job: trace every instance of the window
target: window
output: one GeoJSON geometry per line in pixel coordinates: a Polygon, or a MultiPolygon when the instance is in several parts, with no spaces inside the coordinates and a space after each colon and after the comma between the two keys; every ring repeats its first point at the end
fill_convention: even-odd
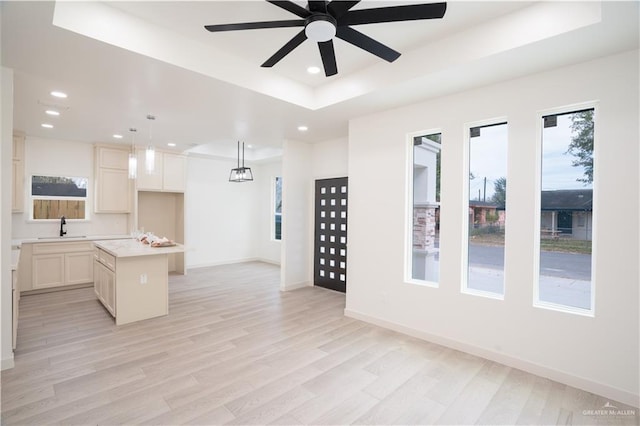
{"type": "Polygon", "coordinates": [[[469,186],[467,210],[468,223],[467,246],[467,272],[465,292],[500,298],[504,295],[504,274],[506,206],[507,171],[507,146],[508,126],[505,122],[469,128],[469,173],[468,178],[469,186]]]}
{"type": "Polygon", "coordinates": [[[282,213],[282,177],[275,177],[274,188],[274,200],[273,204],[274,208],[273,212],[274,214],[274,231],[273,235],[275,240],[281,240],[282,213]]]}
{"type": "Polygon", "coordinates": [[[594,144],[594,108],[542,116],[542,155],[541,172],[539,258],[539,277],[536,289],[536,305],[583,313],[591,312],[593,308],[592,269],[593,197],[594,163],[593,152],[594,144]]]}
{"type": "Polygon", "coordinates": [[[439,248],[440,200],[440,169],[441,133],[432,133],[422,136],[413,137],[413,146],[411,160],[412,170],[410,187],[412,195],[411,202],[411,246],[410,251],[411,255],[410,274],[411,279],[436,285],[439,281],[439,248]]]}
{"type": "Polygon", "coordinates": [[[43,220],[58,219],[63,216],[67,219],[87,219],[87,178],[77,177],[69,177],[47,176],[33,175],[31,181],[31,218],[34,220],[43,220]]]}

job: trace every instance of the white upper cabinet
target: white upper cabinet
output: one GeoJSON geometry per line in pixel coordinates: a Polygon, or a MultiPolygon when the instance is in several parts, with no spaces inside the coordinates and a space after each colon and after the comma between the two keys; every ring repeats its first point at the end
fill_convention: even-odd
{"type": "Polygon", "coordinates": [[[172,153],[155,151],[155,166],[153,172],[147,173],[145,162],[146,160],[145,149],[137,150],[137,170],[136,189],[145,191],[186,192],[186,174],[187,160],[186,156],[172,153]]]}
{"type": "Polygon", "coordinates": [[[128,176],[128,150],[113,147],[101,146],[96,146],[95,199],[95,213],[129,213],[131,210],[131,185],[128,176]]]}
{"type": "Polygon", "coordinates": [[[164,166],[163,177],[164,187],[165,191],[182,192],[186,191],[186,175],[187,161],[186,157],[181,155],[168,154],[164,153],[164,166]]]}

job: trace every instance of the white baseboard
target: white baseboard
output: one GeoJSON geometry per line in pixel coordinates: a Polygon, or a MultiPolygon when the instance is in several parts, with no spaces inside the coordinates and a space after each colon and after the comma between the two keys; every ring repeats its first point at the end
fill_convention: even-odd
{"type": "Polygon", "coordinates": [[[281,283],[280,290],[283,291],[289,291],[298,289],[311,286],[309,285],[311,284],[307,281],[303,281],[305,282],[300,282],[292,284],[287,284],[289,285],[283,286],[281,283]]]}
{"type": "Polygon", "coordinates": [[[505,354],[492,351],[442,336],[432,334],[389,321],[352,310],[344,309],[345,316],[360,320],[414,337],[474,355],[543,377],[608,398],[615,401],[630,405],[636,408],[640,406],[640,396],[627,391],[581,377],[572,375],[565,372],[505,354]]]}
{"type": "Polygon", "coordinates": [[[4,370],[13,368],[15,365],[13,354],[10,358],[6,358],[1,360],[0,363],[0,370],[4,370]]]}
{"type": "Polygon", "coordinates": [[[255,260],[261,262],[271,264],[277,266],[281,266],[281,263],[278,261],[273,260],[265,258],[259,257],[257,258],[255,258],[255,260]]]}
{"type": "Polygon", "coordinates": [[[262,258],[253,257],[251,258],[234,259],[223,261],[206,263],[198,264],[190,264],[186,265],[186,269],[195,269],[209,267],[225,265],[241,263],[252,262],[257,262],[255,261],[262,262],[272,264],[279,266],[281,264],[262,258]]]}

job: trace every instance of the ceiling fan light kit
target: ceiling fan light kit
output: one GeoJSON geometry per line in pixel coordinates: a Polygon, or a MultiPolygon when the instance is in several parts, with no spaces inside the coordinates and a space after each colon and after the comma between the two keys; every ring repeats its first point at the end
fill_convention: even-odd
{"type": "Polygon", "coordinates": [[[262,67],[272,67],[307,39],[317,43],[327,78],[338,73],[333,43],[335,37],[347,42],[389,62],[393,62],[399,57],[400,53],[352,28],[351,25],[357,25],[379,23],[442,18],[446,11],[446,2],[435,3],[393,6],[369,9],[349,10],[360,1],[335,0],[330,2],[309,0],[307,9],[289,0],[266,0],[271,3],[303,19],[230,24],[205,25],[205,29],[211,32],[274,28],[305,27],[262,65],[262,67]]]}
{"type": "Polygon", "coordinates": [[[321,15],[314,15],[309,20],[305,27],[305,34],[308,39],[315,42],[325,42],[333,39],[336,34],[336,21],[329,16],[321,15]]]}

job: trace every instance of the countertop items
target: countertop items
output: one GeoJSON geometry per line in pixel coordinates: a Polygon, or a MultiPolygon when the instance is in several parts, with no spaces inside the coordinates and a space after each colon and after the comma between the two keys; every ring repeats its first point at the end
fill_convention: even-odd
{"type": "Polygon", "coordinates": [[[184,245],[178,244],[168,247],[153,247],[141,242],[136,239],[128,238],[129,239],[111,240],[104,240],[94,241],[95,246],[106,251],[117,258],[125,257],[148,256],[163,254],[180,253],[185,251],[184,245]]]}

